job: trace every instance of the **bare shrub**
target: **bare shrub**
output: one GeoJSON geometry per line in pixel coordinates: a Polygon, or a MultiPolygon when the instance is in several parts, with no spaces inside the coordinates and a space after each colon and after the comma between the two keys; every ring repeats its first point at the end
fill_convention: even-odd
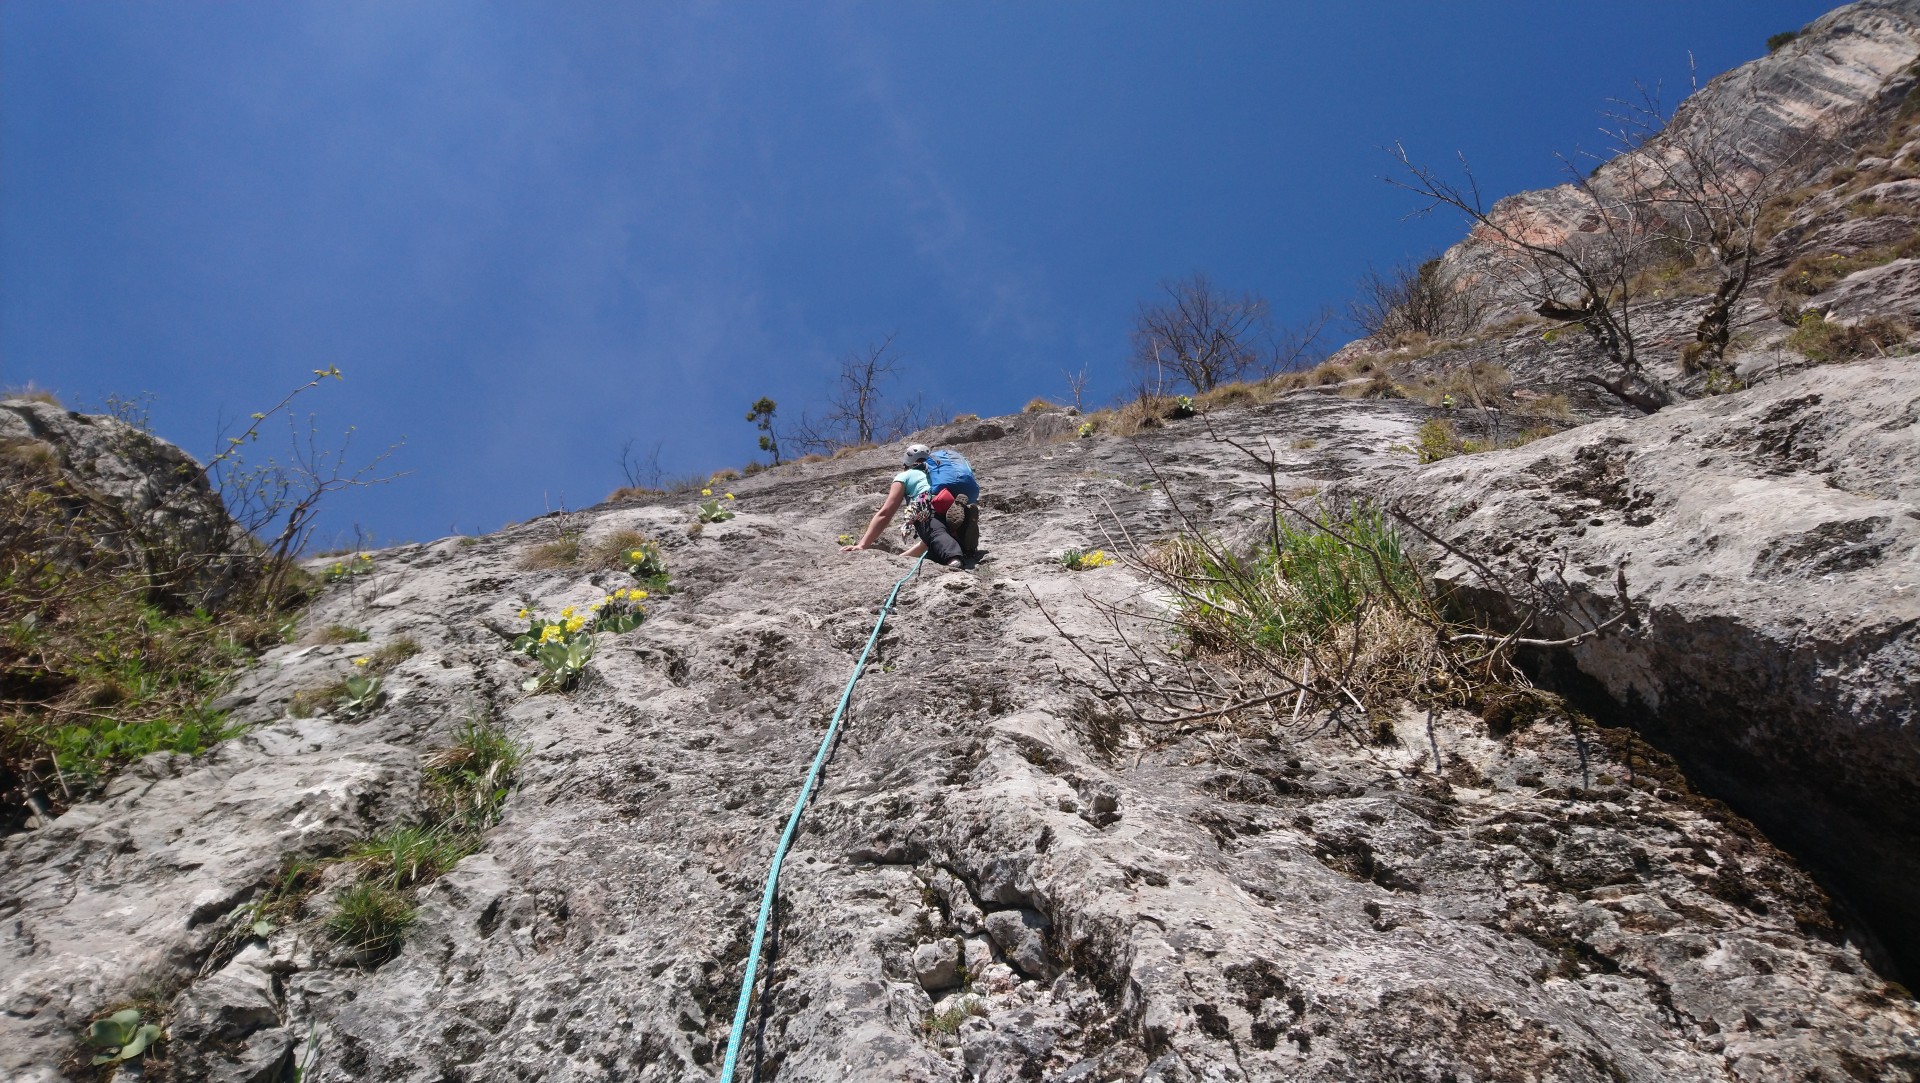
{"type": "Polygon", "coordinates": [[[936,411],[929,410],[917,394],[899,403],[892,402],[887,386],[898,379],[904,368],[904,360],[894,348],[895,335],[890,334],[877,343],[842,358],[825,414],[816,418],[805,412],[782,439],[788,447],[806,453],[834,454],[847,448],[870,446],[890,442],[927,425],[936,411]]]}
{"type": "Polygon", "coordinates": [[[1403,345],[1407,336],[1418,335],[1430,338],[1447,338],[1471,331],[1488,307],[1479,290],[1447,272],[1438,257],[1416,264],[1410,262],[1393,265],[1383,271],[1369,266],[1357,285],[1354,298],[1347,305],[1347,316],[1368,337],[1391,345],[1403,345]]]}
{"type": "Polygon", "coordinates": [[[1323,312],[1301,327],[1275,329],[1267,301],[1254,293],[1231,294],[1216,287],[1207,275],[1196,274],[1188,278],[1160,283],[1166,300],[1141,304],[1133,327],[1133,363],[1141,395],[1166,395],[1185,386],[1200,395],[1250,374],[1260,376],[1299,367],[1312,353],[1328,318],[1323,312]]]}

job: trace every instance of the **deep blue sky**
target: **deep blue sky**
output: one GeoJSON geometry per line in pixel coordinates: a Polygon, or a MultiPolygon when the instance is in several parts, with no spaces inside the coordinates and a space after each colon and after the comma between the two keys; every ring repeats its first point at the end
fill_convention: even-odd
{"type": "Polygon", "coordinates": [[[1405,220],[1410,201],[1386,185],[1384,145],[1399,138],[1424,159],[1466,152],[1488,188],[1504,193],[1556,181],[1554,153],[1593,143],[1603,101],[1642,80],[1684,87],[1689,49],[1708,76],[1761,54],[1768,34],[1804,24],[1830,5],[1783,0],[1389,3],[427,3],[55,3],[0,1],[0,384],[50,386],[73,407],[151,391],[157,431],[204,456],[220,420],[263,408],[312,369],[336,363],[347,376],[311,398],[329,430],[354,425],[366,450],[401,439],[402,482],[339,499],[325,521],[330,538],[358,521],[383,539],[428,538],[596,501],[618,484],[621,443],[666,441],[666,465],[679,473],[739,464],[753,453],[747,403],[765,393],[790,414],[824,394],[838,355],[895,330],[915,387],[958,412],[1009,413],[1035,394],[1063,395],[1062,370],[1088,366],[1101,399],[1122,388],[1130,316],[1159,280],[1205,269],[1220,285],[1263,292],[1287,320],[1342,302],[1365,265],[1432,253],[1461,235],[1457,219],[1405,220]]]}

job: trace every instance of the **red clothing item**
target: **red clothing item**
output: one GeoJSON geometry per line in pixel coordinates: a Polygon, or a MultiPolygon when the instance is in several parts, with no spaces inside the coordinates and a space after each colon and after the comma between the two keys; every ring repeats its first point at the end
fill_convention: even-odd
{"type": "Polygon", "coordinates": [[[954,501],[954,493],[944,488],[934,496],[931,502],[932,509],[935,515],[944,518],[954,501]]]}

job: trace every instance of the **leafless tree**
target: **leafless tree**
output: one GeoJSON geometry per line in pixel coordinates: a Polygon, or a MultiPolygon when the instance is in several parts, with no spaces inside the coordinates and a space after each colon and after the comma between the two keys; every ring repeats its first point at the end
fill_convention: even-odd
{"type": "Polygon", "coordinates": [[[1472,328],[1488,306],[1480,291],[1448,274],[1437,257],[1420,263],[1403,262],[1381,270],[1370,266],[1357,284],[1355,296],[1347,305],[1347,316],[1367,337],[1388,342],[1415,333],[1438,339],[1460,334],[1472,328]]]}
{"type": "Polygon", "coordinates": [[[1678,400],[1677,392],[1643,366],[1638,337],[1642,303],[1634,279],[1637,274],[1657,260],[1662,239],[1656,231],[1652,202],[1638,193],[1618,194],[1571,169],[1570,186],[1583,206],[1584,227],[1557,239],[1540,236],[1510,199],[1488,205],[1463,155],[1460,181],[1412,160],[1401,144],[1389,150],[1405,174],[1389,181],[1426,201],[1417,214],[1448,206],[1466,216],[1487,244],[1491,275],[1534,305],[1535,311],[1551,320],[1579,324],[1606,357],[1608,371],[1589,373],[1582,378],[1648,414],[1678,400]]]}
{"type": "Polygon", "coordinates": [[[1088,381],[1088,371],[1084,365],[1076,371],[1062,371],[1067,384],[1072,407],[1077,412],[1082,410],[1085,388],[1088,381]]]}
{"type": "Polygon", "coordinates": [[[1652,211],[1651,229],[1696,266],[1710,269],[1718,281],[1695,322],[1695,341],[1681,353],[1682,369],[1693,372],[1723,367],[1731,335],[1733,311],[1751,283],[1764,238],[1759,227],[1765,209],[1822,161],[1832,142],[1816,129],[1781,136],[1751,91],[1741,96],[1699,97],[1696,76],[1693,95],[1670,118],[1662,107],[1657,87],[1637,86],[1636,98],[1614,100],[1608,132],[1625,188],[1644,194],[1652,211]]]}
{"type": "Polygon", "coordinates": [[[1141,303],[1132,333],[1134,366],[1141,395],[1161,395],[1182,384],[1201,394],[1250,374],[1261,375],[1297,366],[1312,350],[1328,317],[1323,312],[1302,328],[1274,329],[1268,301],[1253,292],[1229,293],[1215,286],[1207,274],[1197,273],[1187,278],[1160,283],[1166,300],[1141,303]]]}
{"type": "Polygon", "coordinates": [[[1590,173],[1568,166],[1569,186],[1582,205],[1580,226],[1558,239],[1542,236],[1508,200],[1486,205],[1465,159],[1458,182],[1413,161],[1398,144],[1391,151],[1404,173],[1392,182],[1426,200],[1422,212],[1445,206],[1464,213],[1487,246],[1491,275],[1549,319],[1579,324],[1608,359],[1607,371],[1583,377],[1645,412],[1653,412],[1682,398],[1676,389],[1647,369],[1640,339],[1647,302],[1640,272],[1681,260],[1714,273],[1717,284],[1695,319],[1694,341],[1678,357],[1682,372],[1723,367],[1735,308],[1752,282],[1761,244],[1761,222],[1767,206],[1819,164],[1830,141],[1816,129],[1784,132],[1752,90],[1694,94],[1668,119],[1655,93],[1642,87],[1637,100],[1615,101],[1608,132],[1610,160],[1590,173]]]}
{"type": "Polygon", "coordinates": [[[1252,293],[1230,294],[1216,288],[1205,274],[1196,274],[1187,279],[1161,282],[1166,300],[1140,304],[1133,332],[1135,369],[1146,393],[1163,394],[1170,378],[1203,393],[1240,377],[1259,364],[1258,343],[1269,327],[1269,306],[1264,299],[1252,293]]]}
{"type": "Polygon", "coordinates": [[[660,489],[664,472],[660,459],[664,441],[655,441],[643,458],[633,452],[634,439],[629,439],[623,444],[619,465],[629,488],[660,489]]]}
{"type": "Polygon", "coordinates": [[[917,393],[898,405],[889,402],[887,386],[903,372],[904,358],[892,347],[897,335],[889,334],[879,342],[843,357],[825,414],[816,419],[805,411],[781,441],[803,453],[830,453],[842,448],[889,442],[926,425],[930,414],[917,393]]]}

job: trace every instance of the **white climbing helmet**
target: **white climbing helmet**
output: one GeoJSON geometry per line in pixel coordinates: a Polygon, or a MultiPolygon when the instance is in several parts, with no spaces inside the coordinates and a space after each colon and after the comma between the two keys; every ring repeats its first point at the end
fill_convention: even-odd
{"type": "Polygon", "coordinates": [[[904,465],[910,468],[922,465],[931,453],[931,449],[925,445],[916,443],[908,446],[905,450],[903,458],[904,465]]]}

